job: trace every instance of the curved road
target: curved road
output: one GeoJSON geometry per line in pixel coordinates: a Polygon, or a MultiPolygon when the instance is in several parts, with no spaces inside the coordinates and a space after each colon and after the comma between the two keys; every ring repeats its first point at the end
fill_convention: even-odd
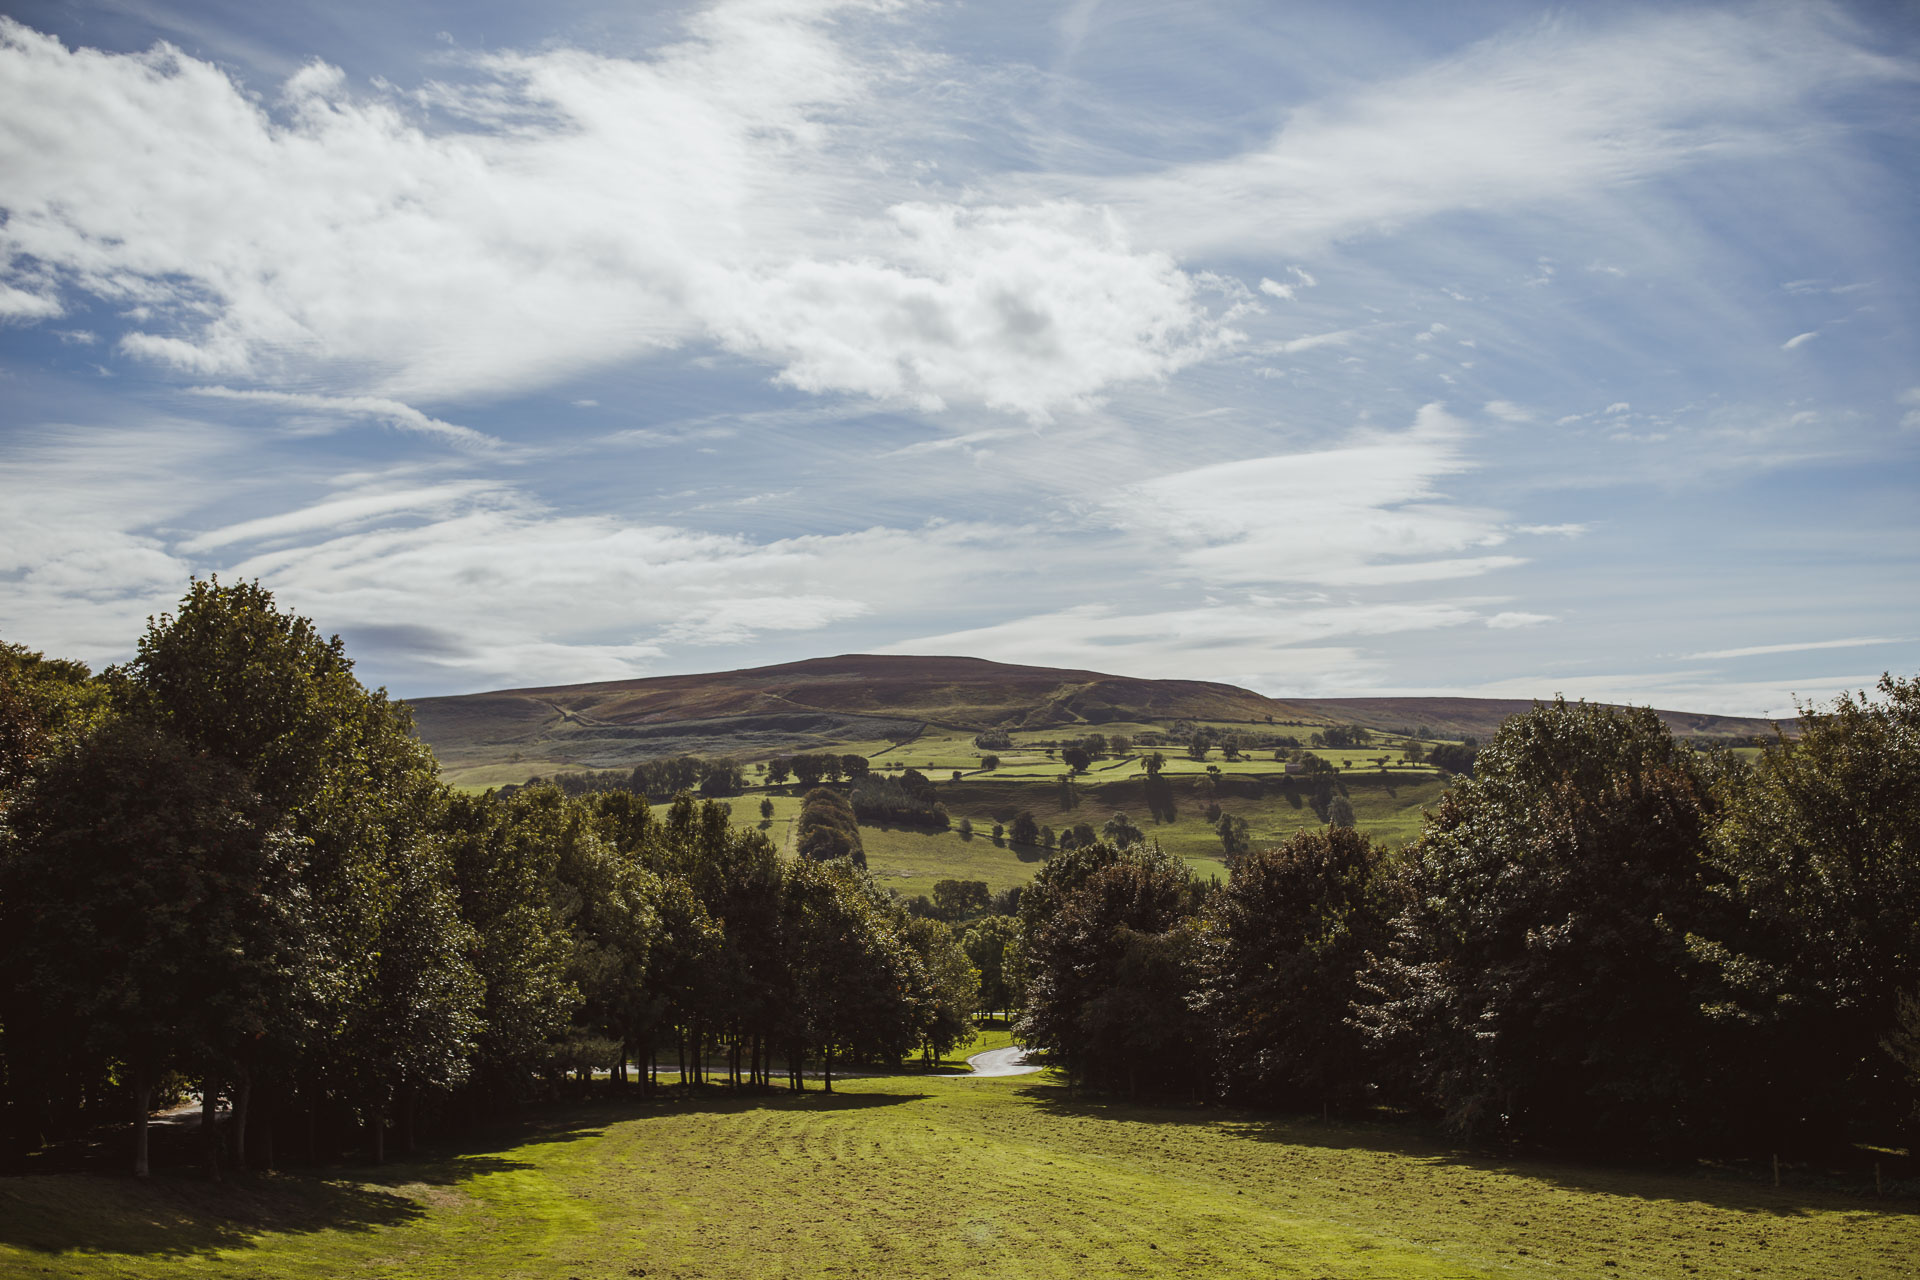
{"type": "Polygon", "coordinates": [[[1009,1046],[1004,1048],[987,1051],[972,1056],[967,1060],[971,1071],[964,1073],[945,1073],[942,1078],[974,1078],[1014,1076],[1039,1072],[1044,1068],[1037,1064],[1030,1064],[1025,1061],[1025,1049],[1020,1046],[1009,1046]]]}

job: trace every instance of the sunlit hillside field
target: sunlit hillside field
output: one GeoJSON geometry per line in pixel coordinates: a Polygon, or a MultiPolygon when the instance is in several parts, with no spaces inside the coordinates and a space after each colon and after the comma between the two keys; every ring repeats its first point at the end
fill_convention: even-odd
{"type": "Polygon", "coordinates": [[[1748,1176],[1543,1163],[1447,1150],[1399,1127],[1071,1099],[1043,1078],[948,1079],[912,1074],[841,1081],[836,1092],[737,1098],[716,1087],[697,1102],[601,1102],[542,1112],[466,1146],[387,1166],[254,1176],[216,1188],[185,1172],[164,1172],[145,1185],[113,1176],[29,1176],[0,1180],[0,1275],[46,1277],[273,1277],[618,1278],[1031,1276],[1392,1277],[1911,1277],[1920,1246],[1920,1205],[1851,1189],[1767,1185],[1748,1176]]]}
{"type": "MultiPolygon", "coordinates": [[[[1195,787],[1205,770],[1198,762],[1182,760],[1185,770],[1168,763],[1177,812],[1172,821],[1153,821],[1143,794],[1144,776],[1136,760],[1100,762],[1074,781],[1074,808],[1062,810],[1059,783],[1066,771],[1057,761],[1027,774],[1006,767],[990,772],[968,770],[956,784],[949,773],[937,775],[940,795],[955,825],[945,831],[909,827],[861,825],[868,869],[885,885],[910,896],[929,893],[939,879],[978,880],[995,892],[1029,882],[1050,852],[992,838],[994,824],[1007,825],[1023,809],[1059,833],[1083,821],[1098,830],[1115,811],[1125,812],[1165,849],[1186,860],[1198,876],[1225,878],[1221,841],[1207,812],[1210,803],[1246,821],[1254,846],[1278,844],[1297,832],[1325,826],[1310,806],[1278,794],[1213,796],[1195,787]],[[973,823],[970,837],[958,829],[962,817],[973,823]]],[[[1392,849],[1418,836],[1424,812],[1436,804],[1445,787],[1438,772],[1397,765],[1392,771],[1355,770],[1342,776],[1360,830],[1392,849]]],[[[735,822],[764,829],[782,851],[791,853],[802,788],[792,784],[782,787],[758,786],[727,800],[735,822]],[[774,817],[761,819],[761,800],[772,800],[774,817]]],[[[1255,761],[1229,767],[1244,775],[1275,776],[1275,763],[1255,761]]]]}

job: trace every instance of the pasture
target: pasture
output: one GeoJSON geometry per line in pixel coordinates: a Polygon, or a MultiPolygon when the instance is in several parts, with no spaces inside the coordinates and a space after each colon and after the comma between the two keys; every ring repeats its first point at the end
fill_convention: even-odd
{"type": "Polygon", "coordinates": [[[1800,1170],[1778,1191],[1745,1172],[1611,1168],[1460,1152],[1399,1124],[1282,1118],[1228,1110],[1073,1099],[1047,1077],[948,1079],[908,1073],[840,1081],[833,1094],[738,1096],[713,1086],[691,1100],[605,1100],[539,1110],[466,1143],[383,1166],[255,1175],[215,1187],[186,1172],[162,1172],[145,1185],[117,1176],[64,1174],[0,1178],[0,1275],[12,1277],[408,1277],[714,1280],[724,1277],[1408,1277],[1910,1277],[1920,1249],[1920,1204],[1871,1196],[1870,1188],[1802,1185],[1800,1170]]]}

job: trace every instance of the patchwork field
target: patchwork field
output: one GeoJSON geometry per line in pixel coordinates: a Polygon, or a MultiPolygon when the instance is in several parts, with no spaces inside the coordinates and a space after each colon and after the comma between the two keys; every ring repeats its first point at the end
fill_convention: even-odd
{"type": "Polygon", "coordinates": [[[1266,1117],[1224,1110],[1077,1101],[1044,1077],[979,1080],[906,1075],[840,1081],[835,1092],[737,1098],[716,1087],[696,1101],[609,1101],[547,1111],[465,1146],[386,1166],[258,1176],[215,1188],[188,1174],[161,1174],[146,1186],[112,1176],[65,1175],[0,1178],[0,1275],[12,1277],[406,1277],[715,1280],[722,1277],[1435,1277],[1910,1277],[1920,1249],[1920,1204],[1789,1183],[1780,1191],[1738,1175],[1600,1168],[1461,1153],[1395,1126],[1266,1117]]]}

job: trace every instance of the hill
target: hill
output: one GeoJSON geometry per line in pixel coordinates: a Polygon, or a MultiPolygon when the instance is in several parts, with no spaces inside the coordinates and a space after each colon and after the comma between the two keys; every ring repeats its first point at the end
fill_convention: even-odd
{"type": "MultiPolygon", "coordinates": [[[[755,758],[832,747],[875,754],[933,729],[970,734],[991,729],[1025,732],[1117,725],[1169,726],[1177,721],[1315,727],[1350,722],[1385,731],[1423,726],[1436,738],[1489,737],[1501,720],[1532,705],[1527,701],[1452,698],[1273,699],[1230,684],[1193,680],[1155,680],[948,656],[844,655],[726,672],[507,690],[413,701],[419,736],[433,747],[449,777],[479,785],[513,782],[558,769],[625,767],[645,758],[687,753],[755,758]]],[[[1744,737],[1769,730],[1763,721],[1662,711],[1676,731],[1692,736],[1744,737]]]]}

